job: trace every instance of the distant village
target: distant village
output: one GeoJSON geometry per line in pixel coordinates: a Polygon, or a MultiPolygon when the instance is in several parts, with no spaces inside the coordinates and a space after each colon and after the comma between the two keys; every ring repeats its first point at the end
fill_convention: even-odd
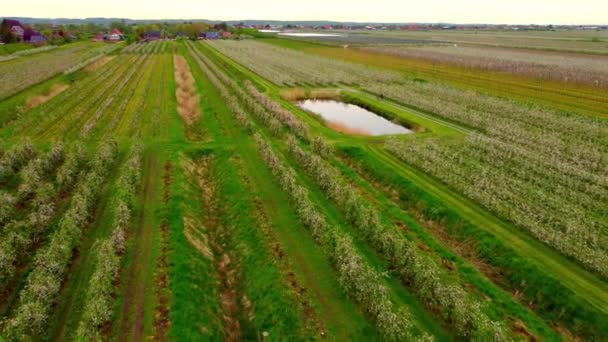
{"type": "Polygon", "coordinates": [[[19,43],[38,45],[67,42],[75,40],[90,40],[96,42],[118,42],[122,41],[137,42],[145,42],[158,40],[181,39],[205,39],[209,40],[224,39],[230,39],[234,37],[234,30],[243,29],[245,26],[231,27],[224,23],[212,25],[208,25],[200,23],[193,23],[158,25],[129,25],[119,22],[115,23],[115,27],[109,28],[103,25],[88,24],[76,25],[28,25],[14,19],[3,19],[0,25],[0,39],[2,44],[19,43]]]}
{"type": "Polygon", "coordinates": [[[249,25],[242,22],[231,25],[224,23],[211,24],[200,22],[160,22],[135,24],[125,20],[113,22],[108,25],[89,23],[62,25],[45,23],[35,24],[25,24],[15,19],[2,19],[0,27],[1,44],[20,43],[39,45],[48,44],[59,44],[75,40],[91,40],[97,42],[114,42],[125,41],[129,43],[171,39],[203,39],[210,40],[239,38],[253,32],[274,32],[288,30],[316,30],[320,31],[339,30],[358,30],[365,31],[382,30],[399,31],[470,30],[481,31],[486,30],[515,31],[598,30],[608,30],[608,25],[603,26],[561,25],[462,25],[440,24],[321,24],[316,25],[276,24],[262,24],[249,25]]]}

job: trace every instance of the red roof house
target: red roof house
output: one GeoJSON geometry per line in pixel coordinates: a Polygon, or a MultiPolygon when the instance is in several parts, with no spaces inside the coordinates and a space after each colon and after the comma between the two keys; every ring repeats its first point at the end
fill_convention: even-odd
{"type": "Polygon", "coordinates": [[[110,41],[114,41],[114,42],[122,40],[123,35],[122,34],[117,28],[113,28],[108,38],[110,41]]]}
{"type": "Polygon", "coordinates": [[[15,36],[18,41],[23,41],[24,38],[25,28],[18,20],[4,19],[2,22],[2,27],[7,29],[15,36]]]}
{"type": "Polygon", "coordinates": [[[99,32],[92,38],[92,41],[97,42],[103,42],[105,37],[104,34],[105,33],[99,32]]]}

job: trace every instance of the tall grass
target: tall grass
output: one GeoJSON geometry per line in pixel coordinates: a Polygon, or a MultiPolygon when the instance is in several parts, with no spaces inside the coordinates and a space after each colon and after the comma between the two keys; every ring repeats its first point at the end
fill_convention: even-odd
{"type": "Polygon", "coordinates": [[[187,125],[191,125],[199,119],[201,114],[199,105],[200,99],[196,88],[194,79],[191,74],[190,69],[185,59],[179,55],[174,55],[174,66],[176,86],[176,95],[178,106],[177,110],[180,116],[185,122],[187,125]]]}

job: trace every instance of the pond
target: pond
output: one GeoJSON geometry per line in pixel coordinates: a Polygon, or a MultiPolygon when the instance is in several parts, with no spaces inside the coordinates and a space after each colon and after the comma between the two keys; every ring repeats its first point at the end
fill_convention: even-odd
{"type": "Polygon", "coordinates": [[[381,135],[404,134],[412,133],[412,131],[402,126],[396,124],[372,112],[358,106],[332,100],[305,100],[297,103],[300,108],[314,113],[319,115],[326,121],[326,125],[334,130],[353,135],[369,135],[376,136],[381,135]]]}
{"type": "Polygon", "coordinates": [[[279,35],[295,37],[341,37],[345,35],[340,34],[317,33],[297,32],[287,32],[285,33],[279,33],[279,35]]]}

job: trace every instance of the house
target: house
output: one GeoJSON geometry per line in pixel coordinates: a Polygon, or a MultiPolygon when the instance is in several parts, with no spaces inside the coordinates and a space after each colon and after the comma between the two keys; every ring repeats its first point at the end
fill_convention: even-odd
{"type": "Polygon", "coordinates": [[[1,25],[3,29],[3,32],[10,31],[15,37],[17,41],[23,41],[23,37],[25,32],[25,26],[22,25],[18,20],[4,19],[1,25]]]}
{"type": "Polygon", "coordinates": [[[123,39],[123,35],[120,30],[117,29],[117,28],[113,28],[108,37],[108,40],[112,42],[115,42],[120,41],[123,39]]]}
{"type": "Polygon", "coordinates": [[[47,41],[46,37],[40,33],[28,27],[26,27],[24,31],[23,37],[23,41],[26,43],[37,44],[43,43],[47,41]]]}
{"type": "Polygon", "coordinates": [[[159,31],[149,31],[145,33],[144,37],[144,41],[153,41],[160,40],[161,38],[161,32],[159,31]]]}
{"type": "Polygon", "coordinates": [[[21,24],[18,20],[4,19],[1,24],[3,32],[10,31],[17,41],[36,44],[43,43],[47,41],[47,37],[27,26],[21,24]]]}
{"type": "Polygon", "coordinates": [[[216,40],[220,38],[220,37],[218,32],[208,32],[205,34],[205,38],[208,40],[216,40]]]}
{"type": "Polygon", "coordinates": [[[24,34],[25,32],[23,27],[19,25],[16,25],[11,27],[10,32],[16,37],[18,41],[23,41],[24,34]]]}
{"type": "Polygon", "coordinates": [[[228,31],[226,31],[222,32],[222,36],[221,34],[222,39],[228,39],[232,37],[232,33],[228,31]]]}
{"type": "Polygon", "coordinates": [[[98,32],[92,39],[92,41],[97,42],[103,42],[105,38],[105,37],[104,33],[100,32],[98,32]]]}

